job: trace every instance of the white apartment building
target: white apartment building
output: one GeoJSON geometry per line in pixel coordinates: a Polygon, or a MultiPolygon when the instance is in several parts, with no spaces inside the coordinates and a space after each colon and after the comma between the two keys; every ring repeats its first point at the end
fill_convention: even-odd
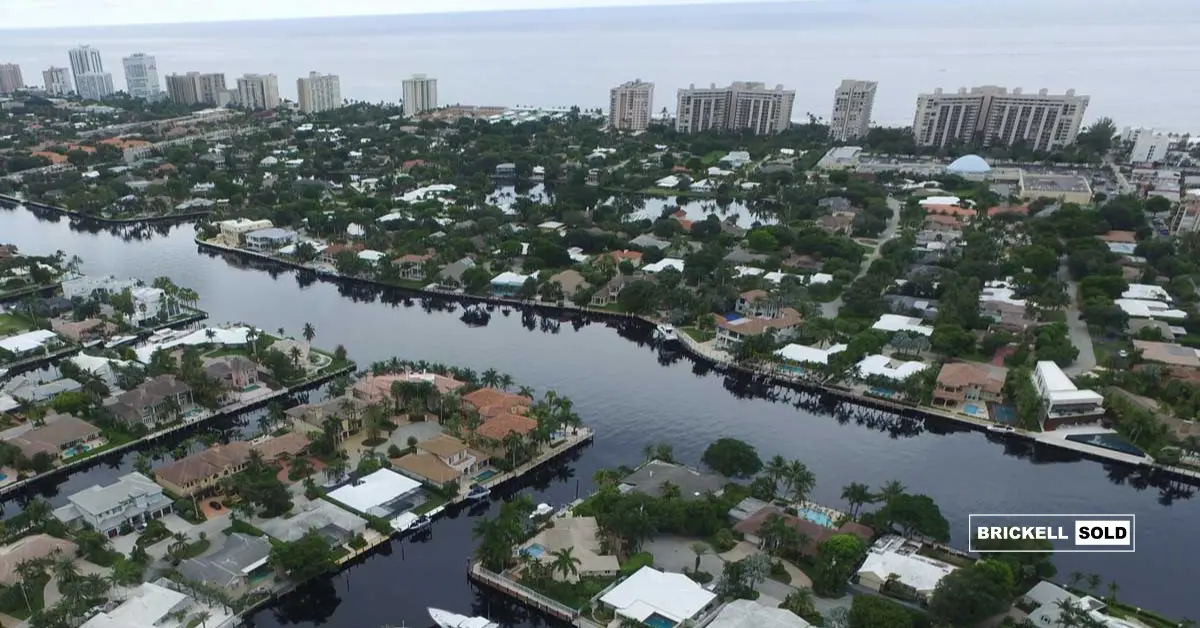
{"type": "Polygon", "coordinates": [[[414,74],[410,79],[403,79],[402,88],[403,107],[405,115],[412,116],[438,108],[437,78],[428,77],[424,74],[414,74]]]}
{"type": "Polygon", "coordinates": [[[686,89],[679,89],[677,96],[676,130],[683,133],[693,133],[711,130],[749,130],[758,135],[778,133],[789,127],[795,96],[794,90],[784,90],[782,84],[768,90],[762,82],[734,82],[730,86],[719,88],[714,84],[707,88],[697,88],[693,85],[686,89]]]}
{"type": "Polygon", "coordinates": [[[275,74],[247,74],[237,80],[238,105],[244,109],[257,110],[276,109],[280,103],[277,78],[275,74]]]}
{"type": "Polygon", "coordinates": [[[99,51],[86,45],[83,45],[69,50],[69,59],[73,77],[77,80],[80,75],[90,73],[104,73],[102,59],[99,51]]]}
{"type": "Polygon", "coordinates": [[[1089,100],[1088,96],[1076,95],[1073,89],[1063,94],[1049,94],[1045,88],[1035,94],[996,86],[981,86],[950,93],[937,88],[933,93],[918,95],[913,131],[917,145],[942,147],[955,142],[977,143],[985,146],[1014,144],[1022,141],[1033,150],[1050,151],[1070,145],[1076,140],[1089,100]]]}
{"type": "Polygon", "coordinates": [[[20,66],[16,64],[7,63],[5,64],[0,64],[0,92],[5,94],[13,92],[24,87],[24,83],[21,71],[20,66]]]}
{"type": "Polygon", "coordinates": [[[1171,146],[1171,138],[1167,134],[1143,131],[1137,134],[1130,157],[1130,162],[1136,164],[1151,164],[1163,160],[1171,146]]]}
{"type": "Polygon", "coordinates": [[[842,142],[851,141],[864,137],[869,130],[878,82],[846,79],[835,89],[834,101],[830,124],[830,135],[832,140],[842,142]]]}
{"type": "Polygon", "coordinates": [[[76,91],[81,98],[92,100],[102,100],[114,94],[115,90],[111,73],[106,72],[98,73],[91,73],[75,74],[76,91]]]}
{"type": "Polygon", "coordinates": [[[1063,423],[1098,417],[1104,414],[1103,396],[1091,390],[1079,390],[1066,374],[1052,361],[1038,361],[1031,377],[1043,404],[1044,422],[1044,429],[1052,429],[1063,423]]]}
{"type": "Polygon", "coordinates": [[[157,101],[161,96],[161,92],[156,61],[156,57],[140,53],[136,53],[128,57],[123,57],[123,64],[127,87],[127,92],[131,97],[143,99],[149,101],[157,101]]]}
{"type": "Polygon", "coordinates": [[[342,106],[339,76],[331,74],[322,74],[315,72],[311,72],[307,78],[302,77],[297,80],[299,110],[304,113],[313,113],[335,109],[342,106]]]}
{"type": "Polygon", "coordinates": [[[622,84],[613,88],[610,92],[609,126],[614,130],[633,131],[639,131],[647,129],[653,110],[653,102],[654,82],[645,82],[637,79],[622,84]]]}
{"type": "Polygon", "coordinates": [[[52,66],[42,72],[44,85],[46,91],[49,96],[67,96],[73,91],[71,75],[69,68],[52,66]]]}

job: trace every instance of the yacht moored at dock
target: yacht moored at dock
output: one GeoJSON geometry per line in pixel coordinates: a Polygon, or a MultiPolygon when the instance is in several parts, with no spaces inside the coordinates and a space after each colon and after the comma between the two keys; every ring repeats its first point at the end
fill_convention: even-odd
{"type": "Polygon", "coordinates": [[[430,616],[437,625],[441,628],[499,628],[498,624],[483,617],[470,617],[431,607],[428,610],[430,616]]]}

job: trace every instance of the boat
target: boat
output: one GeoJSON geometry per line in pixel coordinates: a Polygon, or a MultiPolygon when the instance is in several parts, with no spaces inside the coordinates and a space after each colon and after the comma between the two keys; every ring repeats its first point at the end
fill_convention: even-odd
{"type": "Polygon", "coordinates": [[[540,503],[529,516],[530,519],[545,516],[552,514],[554,510],[552,506],[546,503],[540,503]]]}
{"type": "Polygon", "coordinates": [[[669,342],[677,340],[678,338],[676,330],[672,325],[664,323],[660,323],[656,325],[654,333],[655,338],[665,342],[669,342]]]}
{"type": "Polygon", "coordinates": [[[466,501],[476,501],[485,499],[490,496],[490,489],[479,484],[473,484],[466,496],[466,501]]]}
{"type": "Polygon", "coordinates": [[[435,608],[429,607],[428,612],[433,621],[441,628],[499,628],[499,624],[491,621],[484,617],[470,617],[435,608]]]}
{"type": "Polygon", "coordinates": [[[1016,431],[1015,427],[1004,425],[989,425],[987,428],[988,431],[999,433],[1015,433],[1016,431]]]}
{"type": "Polygon", "coordinates": [[[405,512],[391,520],[390,524],[394,531],[400,534],[411,532],[419,532],[426,529],[431,525],[432,521],[427,515],[417,515],[410,512],[405,512]]]}

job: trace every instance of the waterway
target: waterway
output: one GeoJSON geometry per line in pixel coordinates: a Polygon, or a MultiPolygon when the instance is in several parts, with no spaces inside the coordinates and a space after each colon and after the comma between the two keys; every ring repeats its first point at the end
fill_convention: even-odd
{"type": "MultiPolygon", "coordinates": [[[[522,489],[539,502],[562,503],[591,490],[596,469],[640,462],[640,451],[647,442],[670,442],[681,461],[696,464],[706,444],[722,436],[735,436],[756,445],[764,457],[779,454],[806,462],[818,478],[813,500],[841,507],[840,488],[851,481],[877,486],[893,478],[936,499],[952,526],[953,545],[965,546],[969,513],[1136,513],[1138,550],[1133,554],[1062,554],[1055,558],[1062,579],[1075,570],[1120,582],[1120,599],[1173,616],[1200,617],[1200,602],[1190,592],[1200,543],[1192,532],[1200,516],[1200,502],[1177,489],[1117,467],[949,426],[884,423],[837,415],[819,406],[796,407],[776,390],[768,400],[741,382],[710,371],[680,356],[659,355],[637,330],[551,320],[524,320],[518,311],[506,316],[498,308],[487,327],[468,327],[453,313],[425,306],[420,299],[382,298],[371,291],[351,291],[325,281],[302,281],[293,273],[251,269],[241,262],[198,252],[191,225],[163,226],[139,236],[73,230],[68,221],[46,222],[25,211],[0,210],[0,242],[12,242],[31,255],[63,250],[85,258],[84,272],[151,279],[163,274],[198,291],[212,321],[243,321],[296,334],[306,321],[315,325],[319,346],[344,345],[361,366],[392,356],[482,368],[494,367],[539,390],[553,389],[572,398],[579,413],[597,432],[596,443],[563,468],[522,489]]],[[[256,627],[329,625],[334,628],[430,625],[424,608],[431,604],[462,612],[489,613],[507,624],[528,625],[540,621],[494,598],[473,593],[465,576],[473,513],[438,522],[428,542],[399,544],[332,578],[307,586],[251,619],[256,627]]],[[[42,487],[51,503],[61,503],[65,495],[128,470],[133,456],[108,460],[87,471],[42,487]]]]}

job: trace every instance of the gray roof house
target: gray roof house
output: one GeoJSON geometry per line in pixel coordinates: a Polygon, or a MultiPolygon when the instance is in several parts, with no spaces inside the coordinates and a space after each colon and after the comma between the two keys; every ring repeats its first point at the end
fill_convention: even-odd
{"type": "Polygon", "coordinates": [[[445,266],[438,272],[438,279],[450,279],[460,283],[463,274],[466,270],[475,266],[474,261],[467,257],[466,257],[445,266]]]}
{"type": "Polygon", "coordinates": [[[643,249],[653,247],[653,248],[664,249],[671,245],[669,242],[659,239],[647,234],[637,236],[630,241],[630,244],[639,247],[643,249]]]}
{"type": "Polygon", "coordinates": [[[882,297],[888,305],[891,312],[897,314],[918,316],[926,320],[936,319],[938,315],[938,301],[934,299],[923,298],[903,295],[889,294],[882,297]]]}
{"type": "Polygon", "coordinates": [[[167,416],[166,402],[173,398],[181,410],[186,410],[191,403],[191,390],[186,384],[172,375],[159,375],[130,390],[117,396],[115,402],[108,407],[118,417],[130,423],[152,423],[170,420],[174,417],[167,416]]]}
{"type": "Polygon", "coordinates": [[[821,198],[817,203],[818,207],[825,209],[831,212],[838,212],[853,211],[854,209],[850,200],[844,197],[837,196],[821,198]]]}
{"type": "Polygon", "coordinates": [[[724,261],[737,264],[742,263],[761,262],[769,259],[769,256],[752,252],[739,247],[733,249],[724,257],[724,261]]]}
{"type": "Polygon", "coordinates": [[[623,493],[637,491],[656,497],[663,496],[663,485],[669,483],[679,488],[682,500],[698,499],[708,492],[721,495],[727,480],[723,477],[694,470],[684,466],[652,459],[621,480],[618,488],[623,493]]]}
{"type": "Polygon", "coordinates": [[[184,577],[195,582],[205,583],[228,589],[233,589],[246,585],[250,573],[266,564],[272,546],[266,538],[238,533],[234,533],[226,537],[222,547],[208,556],[187,559],[181,562],[177,569],[184,577]]]}
{"type": "Polygon", "coordinates": [[[165,495],[162,488],[144,475],[134,472],[120,477],[116,483],[105,486],[95,485],[69,496],[68,504],[54,510],[53,515],[62,522],[71,525],[87,525],[109,537],[117,536],[123,526],[131,527],[160,517],[171,512],[173,504],[171,498],[165,495]]]}
{"type": "Polygon", "coordinates": [[[309,503],[300,509],[289,519],[278,518],[262,521],[261,529],[274,538],[287,542],[291,542],[303,537],[309,530],[315,530],[323,536],[338,544],[344,543],[355,536],[364,532],[367,524],[366,520],[326,501],[320,500],[309,503]]]}

